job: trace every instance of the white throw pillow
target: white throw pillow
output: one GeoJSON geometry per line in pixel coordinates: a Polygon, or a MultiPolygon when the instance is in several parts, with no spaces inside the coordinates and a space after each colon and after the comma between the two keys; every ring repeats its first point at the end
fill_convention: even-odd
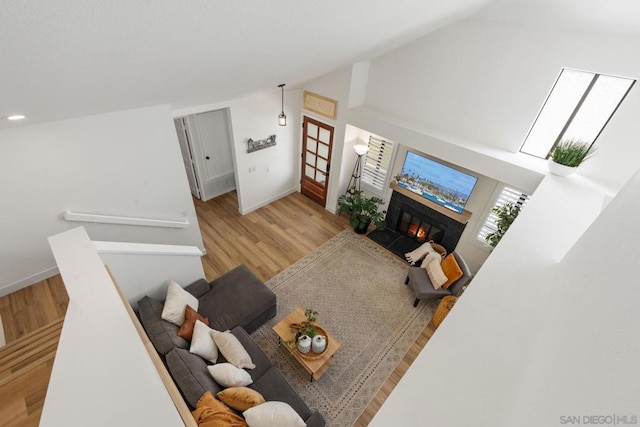
{"type": "Polygon", "coordinates": [[[433,251],[426,255],[421,264],[421,267],[424,268],[431,262],[434,261],[438,261],[439,263],[443,260],[442,259],[441,255],[437,252],[433,251]]]}
{"type": "Polygon", "coordinates": [[[207,368],[210,374],[218,384],[224,387],[241,387],[249,385],[253,383],[253,381],[249,373],[242,369],[236,367],[229,363],[218,363],[218,364],[207,366],[207,368]]]}
{"type": "Polygon", "coordinates": [[[178,326],[181,326],[184,322],[186,306],[188,305],[196,311],[198,310],[199,303],[197,298],[192,295],[175,282],[176,281],[171,280],[168,285],[167,294],[162,313],[161,318],[178,326]]]}
{"type": "Polygon", "coordinates": [[[430,280],[433,286],[436,290],[440,288],[443,284],[447,282],[448,279],[444,273],[440,262],[441,258],[438,259],[431,262],[427,265],[426,270],[430,280]]]}
{"type": "Polygon", "coordinates": [[[229,332],[220,332],[214,330],[212,333],[213,337],[220,352],[228,362],[239,368],[253,369],[256,367],[250,356],[237,338],[229,332]]]}
{"type": "Polygon", "coordinates": [[[284,402],[274,401],[269,401],[253,407],[243,412],[243,415],[249,427],[271,427],[275,426],[282,427],[303,427],[307,425],[304,421],[290,405],[284,402]]]}
{"type": "Polygon", "coordinates": [[[218,356],[218,349],[213,338],[212,333],[214,330],[210,328],[204,323],[197,319],[194,326],[193,334],[189,351],[213,363],[216,363],[218,356]]]}

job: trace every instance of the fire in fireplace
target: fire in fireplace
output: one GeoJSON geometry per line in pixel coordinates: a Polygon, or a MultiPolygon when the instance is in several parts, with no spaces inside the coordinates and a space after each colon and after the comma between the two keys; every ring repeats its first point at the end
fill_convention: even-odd
{"type": "Polygon", "coordinates": [[[439,243],[442,237],[443,233],[442,229],[430,223],[429,221],[407,212],[402,212],[401,214],[399,223],[396,229],[401,233],[409,236],[416,240],[417,242],[422,243],[426,241],[432,241],[439,243]]]}

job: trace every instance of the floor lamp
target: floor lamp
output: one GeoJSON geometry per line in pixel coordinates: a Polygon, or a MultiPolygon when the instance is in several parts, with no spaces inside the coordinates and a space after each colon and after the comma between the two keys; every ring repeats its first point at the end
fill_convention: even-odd
{"type": "Polygon", "coordinates": [[[362,157],[369,149],[368,145],[362,144],[358,144],[353,147],[357,154],[357,158],[347,189],[347,194],[353,187],[356,191],[360,191],[360,186],[362,170],[362,157]]]}

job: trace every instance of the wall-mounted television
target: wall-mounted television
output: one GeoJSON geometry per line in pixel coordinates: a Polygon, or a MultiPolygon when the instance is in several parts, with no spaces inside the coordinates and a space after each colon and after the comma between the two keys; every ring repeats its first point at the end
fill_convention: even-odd
{"type": "Polygon", "coordinates": [[[465,206],[477,182],[477,178],[414,152],[408,151],[401,171],[397,179],[398,185],[457,213],[462,213],[465,206]]]}

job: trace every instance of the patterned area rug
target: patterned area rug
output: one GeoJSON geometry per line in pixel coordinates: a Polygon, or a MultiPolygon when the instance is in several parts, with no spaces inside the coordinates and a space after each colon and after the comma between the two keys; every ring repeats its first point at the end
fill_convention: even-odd
{"type": "Polygon", "coordinates": [[[277,315],[253,333],[252,337],[308,405],[324,416],[328,426],[352,426],[431,319],[437,301],[419,304],[416,309],[412,305],[414,298],[413,292],[404,283],[409,264],[372,242],[348,230],[341,233],[266,283],[277,295],[277,315]],[[318,381],[310,382],[309,375],[278,342],[272,326],[299,306],[314,309],[319,312],[317,321],[341,343],[341,347],[334,356],[335,363],[318,381]]]}

